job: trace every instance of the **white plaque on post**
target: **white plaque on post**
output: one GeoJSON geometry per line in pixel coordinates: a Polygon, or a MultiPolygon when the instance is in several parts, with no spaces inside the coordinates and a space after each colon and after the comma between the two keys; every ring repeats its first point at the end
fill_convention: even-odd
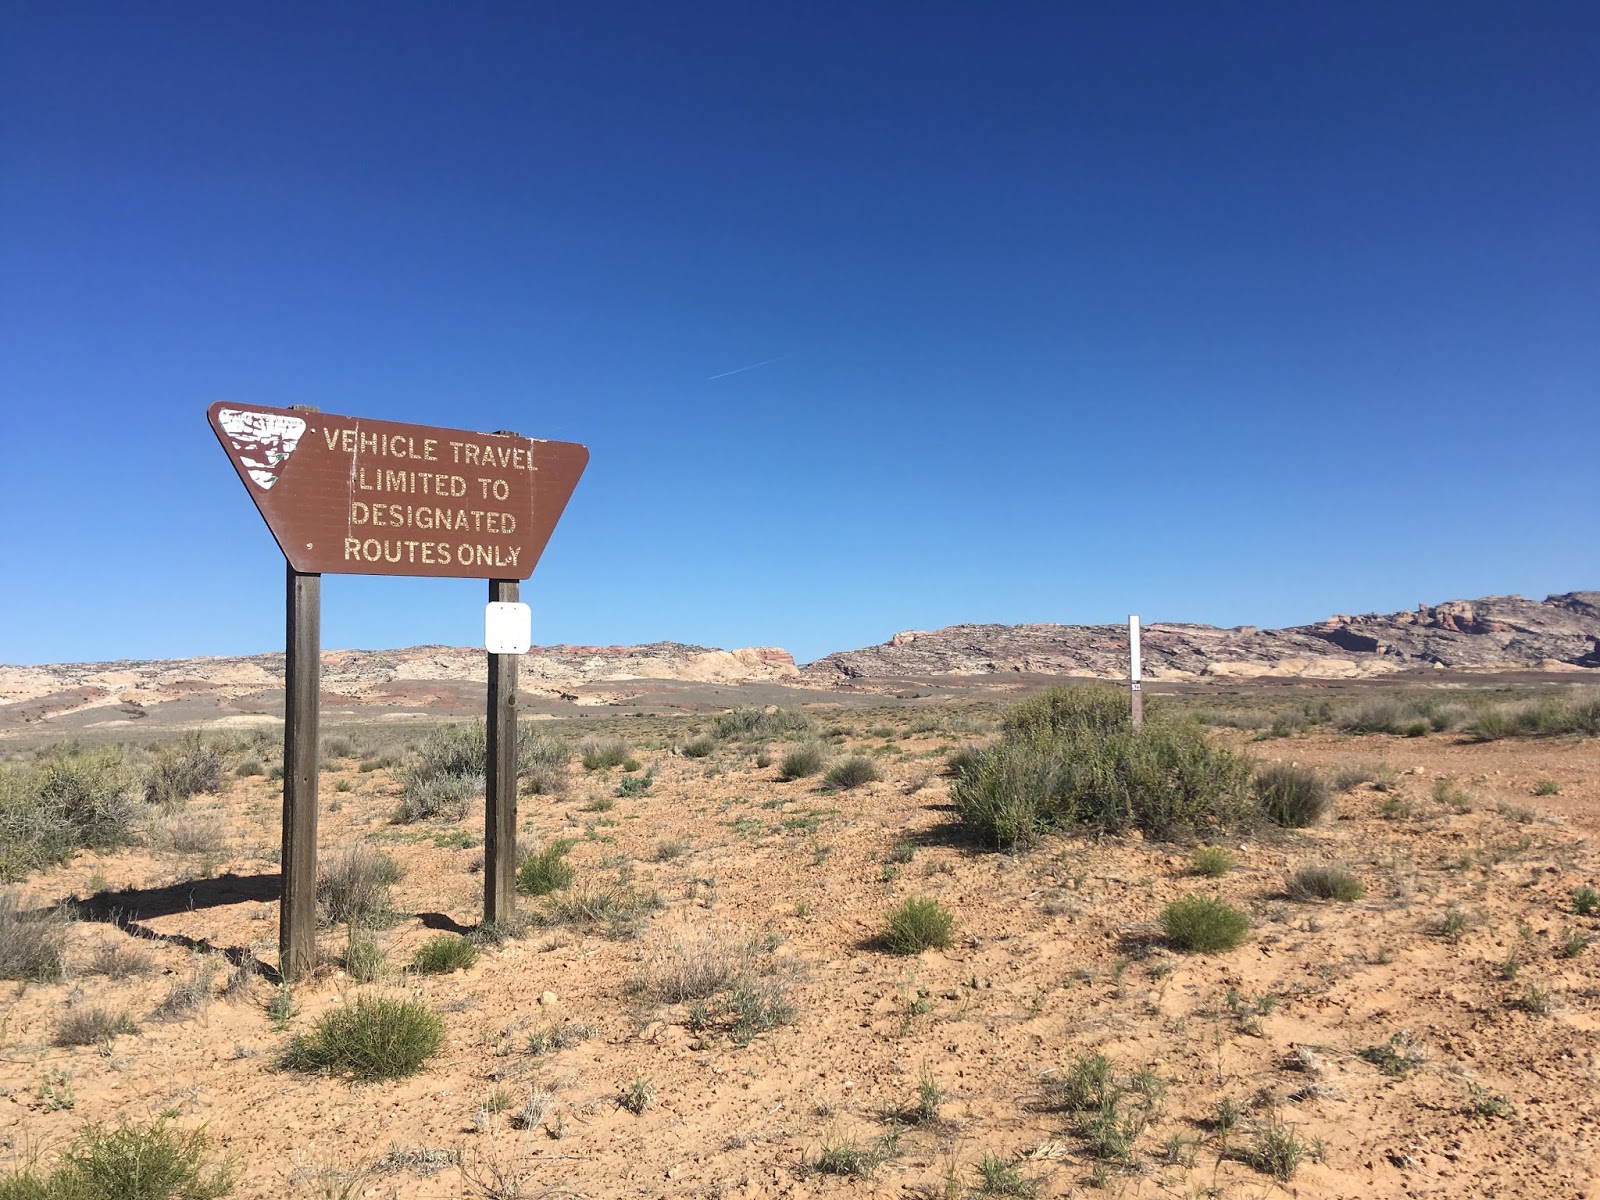
{"type": "Polygon", "coordinates": [[[485,622],[485,645],[488,652],[494,654],[527,654],[531,645],[531,609],[526,603],[491,602],[486,605],[485,622]]]}

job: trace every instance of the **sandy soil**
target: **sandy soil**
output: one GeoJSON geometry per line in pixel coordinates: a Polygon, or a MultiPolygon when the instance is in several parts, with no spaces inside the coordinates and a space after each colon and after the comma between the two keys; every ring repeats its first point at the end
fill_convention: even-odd
{"type": "MultiPolygon", "coordinates": [[[[253,777],[189,805],[186,820],[221,814],[227,842],[220,852],[87,854],[26,884],[36,904],[113,888],[131,927],[86,919],[71,927],[71,977],[53,985],[1,984],[0,1136],[11,1156],[60,1147],[81,1123],[170,1112],[243,1159],[246,1197],[957,1195],[978,1189],[983,1156],[1011,1159],[1043,1195],[1211,1196],[1600,1196],[1600,945],[1565,954],[1571,936],[1600,933],[1600,918],[1573,915],[1573,888],[1600,885],[1600,745],[1312,735],[1249,744],[1258,757],[1339,767],[1386,763],[1387,789],[1363,783],[1339,795],[1333,820],[1231,844],[1239,866],[1219,881],[1189,875],[1187,848],[1123,839],[1054,838],[1021,857],[981,852],[954,835],[938,753],[972,734],[908,735],[906,714],[848,714],[848,746],[875,756],[884,781],[831,795],[754,765],[755,746],[720,745],[709,759],[684,759],[665,747],[693,723],[624,722],[655,782],[644,795],[613,798],[619,773],[574,773],[566,796],[523,798],[526,838],[573,837],[580,881],[657,888],[664,903],[632,938],[567,927],[537,928],[451,976],[395,975],[378,990],[418,996],[444,1015],[447,1045],[415,1078],[365,1086],[276,1067],[286,1039],[360,988],[334,968],[296,990],[288,1029],[274,1028],[269,980],[212,1000],[196,1017],[162,1022],[150,1014],[207,949],[274,957],[278,785],[253,777]],[[636,981],[677,942],[713,935],[756,940],[765,982],[786,988],[796,1017],[744,1044],[637,990],[636,981]],[[1128,1165],[1097,1159],[1047,1098],[1047,1077],[1087,1052],[1104,1052],[1125,1075],[1148,1069],[1165,1087],[1128,1165]],[[1244,948],[1210,958],[1165,949],[1156,919],[1166,902],[1189,892],[1218,892],[1251,911],[1255,929],[1244,948]],[[873,941],[887,910],[908,895],[932,896],[956,912],[960,928],[951,949],[898,958],[873,941]],[[1347,905],[1288,901],[1285,873],[1312,861],[1344,864],[1366,881],[1366,897],[1347,905]],[[128,1011],[140,1028],[105,1047],[54,1048],[54,1025],[74,1003],[128,1011]],[[1260,1130],[1283,1122],[1311,1151],[1286,1184],[1241,1160],[1260,1130]],[[153,974],[115,981],[84,970],[97,943],[137,939],[155,958],[153,974]],[[592,1026],[592,1037],[562,1050],[531,1054],[528,1035],[571,1020],[592,1026]],[[870,1178],[819,1171],[824,1152],[852,1148],[882,1154],[870,1178]],[[914,1123],[909,1113],[926,1078],[944,1094],[936,1119],[914,1123]],[[649,1079],[655,1099],[637,1116],[619,1103],[625,1088],[649,1079]],[[509,1120],[536,1090],[550,1095],[532,1129],[509,1120]],[[1405,1060],[1389,1075],[1362,1054],[1385,1046],[1405,1060]],[[1226,1137],[1214,1127],[1220,1101],[1241,1113],[1226,1137]],[[1450,912],[1465,914],[1458,937],[1443,933],[1450,912]],[[1560,794],[1534,796],[1537,781],[1554,780],[1560,794]]],[[[395,895],[407,917],[378,936],[396,965],[437,930],[470,928],[480,911],[481,806],[455,826],[393,826],[394,778],[346,759],[323,775],[323,852],[369,838],[406,866],[395,895]]],[[[344,933],[327,931],[330,958],[344,933]]]]}

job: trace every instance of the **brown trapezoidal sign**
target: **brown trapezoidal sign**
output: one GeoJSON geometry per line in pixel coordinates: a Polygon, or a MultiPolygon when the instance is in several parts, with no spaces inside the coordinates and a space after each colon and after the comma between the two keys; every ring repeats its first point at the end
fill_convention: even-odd
{"type": "Polygon", "coordinates": [[[310,411],[223,402],[208,408],[209,422],[294,571],[309,574],[339,573],[519,580],[529,578],[587,463],[588,451],[583,445],[349,417],[310,411]]]}

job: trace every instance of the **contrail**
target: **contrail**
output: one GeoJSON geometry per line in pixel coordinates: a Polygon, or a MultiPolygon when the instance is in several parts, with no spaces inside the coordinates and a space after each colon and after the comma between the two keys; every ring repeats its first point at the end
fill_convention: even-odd
{"type": "Polygon", "coordinates": [[[753,364],[741,367],[707,377],[707,382],[756,369],[782,361],[789,356],[782,355],[753,364]]]}

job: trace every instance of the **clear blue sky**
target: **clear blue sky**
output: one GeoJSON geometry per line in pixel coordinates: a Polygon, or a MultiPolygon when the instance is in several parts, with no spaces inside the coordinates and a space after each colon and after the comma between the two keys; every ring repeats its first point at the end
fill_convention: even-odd
{"type": "MultiPolygon", "coordinates": [[[[99,4],[9,0],[0,16],[0,513],[0,662],[264,651],[282,646],[282,559],[203,419],[207,403],[228,399],[585,442],[593,462],[525,595],[541,642],[780,644],[804,660],[915,628],[967,621],[1191,620],[1269,625],[1464,596],[1600,587],[1600,8],[1593,4],[533,3],[99,4]]],[[[484,584],[328,577],[323,644],[365,647],[479,640],[484,584]]]]}

